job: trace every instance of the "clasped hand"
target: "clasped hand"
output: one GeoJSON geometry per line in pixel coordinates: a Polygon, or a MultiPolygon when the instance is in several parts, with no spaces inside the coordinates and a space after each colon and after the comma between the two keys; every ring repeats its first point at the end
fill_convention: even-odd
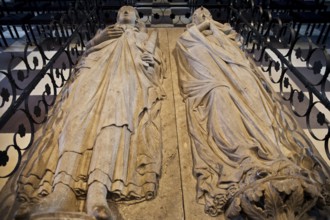
{"type": "Polygon", "coordinates": [[[210,20],[209,19],[205,19],[202,23],[198,24],[197,27],[200,31],[209,30],[210,28],[210,20]]]}
{"type": "Polygon", "coordinates": [[[111,26],[107,27],[103,30],[100,33],[94,40],[94,43],[95,45],[103,42],[107,40],[118,38],[124,33],[124,29],[120,27],[116,27],[111,26]]]}
{"type": "Polygon", "coordinates": [[[147,67],[149,66],[153,67],[155,63],[153,56],[153,55],[147,52],[144,52],[142,55],[142,60],[144,63],[143,65],[147,67]]]}
{"type": "Polygon", "coordinates": [[[197,26],[197,27],[199,30],[201,32],[206,36],[213,34],[213,30],[212,32],[210,24],[211,24],[211,23],[209,19],[205,19],[203,22],[198,25],[197,26]]]}

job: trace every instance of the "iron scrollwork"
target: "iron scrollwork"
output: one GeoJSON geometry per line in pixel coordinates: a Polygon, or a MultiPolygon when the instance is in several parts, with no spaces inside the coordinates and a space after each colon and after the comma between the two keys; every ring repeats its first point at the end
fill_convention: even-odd
{"type": "Polygon", "coordinates": [[[75,16],[80,16],[81,24],[69,24],[73,28],[72,33],[66,40],[62,34],[61,38],[67,41],[59,48],[55,54],[51,57],[47,57],[46,50],[58,46],[58,41],[51,40],[45,45],[36,44],[36,49],[33,53],[34,57],[30,58],[28,49],[29,45],[26,45],[24,53],[22,57],[12,56],[8,65],[7,71],[1,71],[0,74],[4,76],[0,89],[0,109],[3,113],[0,119],[0,128],[3,133],[14,133],[12,143],[9,144],[0,151],[0,178],[6,178],[12,175],[15,171],[19,169],[22,159],[22,155],[25,150],[29,149],[35,140],[35,131],[37,131],[39,126],[47,120],[47,116],[51,108],[54,104],[59,91],[64,87],[67,81],[71,79],[75,65],[85,49],[85,42],[88,41],[93,33],[88,31],[95,31],[95,9],[89,12],[85,11],[76,12],[75,16]],[[14,68],[18,62],[21,66],[18,70],[14,68]],[[37,91],[36,87],[44,89],[41,91],[37,91]]]}
{"type": "Polygon", "coordinates": [[[292,112],[299,118],[304,119],[308,130],[311,136],[316,140],[323,142],[326,155],[330,159],[329,143],[330,131],[330,124],[324,112],[330,110],[330,102],[326,92],[329,87],[329,83],[328,78],[330,70],[330,56],[325,49],[320,48],[315,45],[310,38],[301,36],[296,32],[291,23],[283,23],[279,17],[274,18],[270,12],[259,6],[254,6],[250,3],[251,7],[239,10],[230,7],[233,15],[231,23],[243,38],[243,47],[246,52],[251,55],[256,62],[262,64],[261,69],[264,73],[268,73],[270,81],[279,86],[281,96],[284,100],[289,102],[292,112]],[[313,127],[325,129],[322,134],[316,133],[313,127]],[[301,70],[294,66],[293,63],[301,65],[303,70],[301,70]],[[283,52],[278,50],[278,46],[284,48],[283,52]],[[300,84],[299,88],[294,84],[300,84]]]}

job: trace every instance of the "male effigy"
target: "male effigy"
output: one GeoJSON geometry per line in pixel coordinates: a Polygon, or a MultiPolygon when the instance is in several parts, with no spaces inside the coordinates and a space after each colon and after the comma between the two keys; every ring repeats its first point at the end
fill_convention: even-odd
{"type": "Polygon", "coordinates": [[[16,214],[16,219],[33,219],[41,213],[63,213],[64,219],[68,219],[70,215],[65,217],[65,212],[86,212],[88,216],[98,219],[111,219],[115,217],[108,205],[108,201],[126,201],[135,200],[140,201],[152,199],[156,196],[161,167],[161,139],[160,116],[161,101],[165,95],[162,85],[164,70],[162,55],[157,45],[157,33],[153,32],[149,37],[146,32],[144,24],[140,22],[137,11],[132,6],[123,6],[118,12],[117,23],[100,31],[96,35],[87,45],[87,50],[78,64],[72,80],[63,90],[58,97],[57,102],[47,123],[39,133],[39,137],[29,153],[28,159],[18,178],[17,199],[19,203],[19,208],[16,214]],[[77,205],[80,200],[85,200],[85,204],[83,209],[77,205]]]}
{"type": "Polygon", "coordinates": [[[179,86],[186,105],[188,129],[191,141],[193,156],[193,169],[194,175],[197,180],[197,201],[205,205],[205,212],[212,216],[224,215],[228,218],[247,219],[304,219],[310,212],[321,213],[314,210],[329,203],[329,168],[287,110],[280,102],[278,97],[266,84],[261,82],[258,72],[241,51],[236,41],[237,34],[228,24],[221,24],[213,20],[209,11],[202,7],[194,12],[193,21],[179,39],[176,46],[179,81],[179,86]]]}

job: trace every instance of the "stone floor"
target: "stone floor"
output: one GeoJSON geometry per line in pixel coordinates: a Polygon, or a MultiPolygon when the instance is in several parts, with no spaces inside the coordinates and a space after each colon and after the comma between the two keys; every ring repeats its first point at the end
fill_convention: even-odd
{"type": "MultiPolygon", "coordinates": [[[[175,44],[177,39],[183,32],[185,28],[158,28],[160,46],[167,60],[167,76],[164,82],[164,86],[167,96],[162,105],[161,115],[163,128],[162,132],[163,142],[163,163],[158,196],[154,200],[135,204],[116,204],[122,216],[126,219],[169,219],[174,220],[185,219],[189,220],[198,219],[214,219],[204,214],[204,206],[196,203],[196,181],[192,174],[192,156],[189,137],[188,137],[184,103],[179,91],[177,69],[174,52],[175,44]],[[148,210],[148,216],[140,210],[148,210]]],[[[25,43],[19,40],[12,43],[10,47],[0,51],[0,70],[6,67],[12,53],[22,53],[22,48],[25,43]]],[[[11,144],[13,134],[11,130],[0,131],[0,150],[4,150],[7,145],[11,144]]],[[[330,166],[330,160],[325,157],[323,144],[312,139],[315,145],[320,151],[330,166]]],[[[44,84],[41,84],[33,91],[33,95],[40,96],[44,89],[44,84]]],[[[320,133],[327,131],[316,124],[312,124],[314,132],[320,133]]],[[[34,56],[33,47],[29,47],[29,58],[32,62],[34,56]]],[[[307,68],[300,63],[295,61],[294,65],[303,71],[307,68]]],[[[330,115],[328,109],[318,109],[326,114],[327,119],[330,120],[330,115]]],[[[306,125],[302,119],[298,121],[307,133],[306,125]]],[[[298,88],[302,86],[292,77],[291,80],[298,88]]],[[[16,69],[22,68],[22,63],[18,62],[14,64],[16,69]]],[[[46,56],[51,56],[57,51],[48,51],[46,56]]],[[[6,179],[0,179],[0,189],[3,185],[6,179]]],[[[275,91],[279,92],[279,88],[274,87],[275,91]]],[[[0,166],[0,173],[5,172],[0,166]]],[[[41,68],[41,64],[36,69],[41,68]]],[[[0,116],[4,113],[0,111],[0,116]]]]}

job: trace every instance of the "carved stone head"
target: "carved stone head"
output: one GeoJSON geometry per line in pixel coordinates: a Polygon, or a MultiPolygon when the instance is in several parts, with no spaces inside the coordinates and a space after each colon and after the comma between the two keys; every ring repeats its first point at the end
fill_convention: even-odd
{"type": "Polygon", "coordinates": [[[193,14],[192,18],[192,22],[197,25],[201,23],[207,19],[212,20],[212,16],[209,10],[203,7],[199,7],[201,8],[196,9],[193,14]]]}
{"type": "Polygon", "coordinates": [[[117,15],[117,22],[120,24],[129,24],[134,25],[138,22],[139,18],[139,15],[136,9],[131,6],[124,6],[120,8],[117,15]]]}

